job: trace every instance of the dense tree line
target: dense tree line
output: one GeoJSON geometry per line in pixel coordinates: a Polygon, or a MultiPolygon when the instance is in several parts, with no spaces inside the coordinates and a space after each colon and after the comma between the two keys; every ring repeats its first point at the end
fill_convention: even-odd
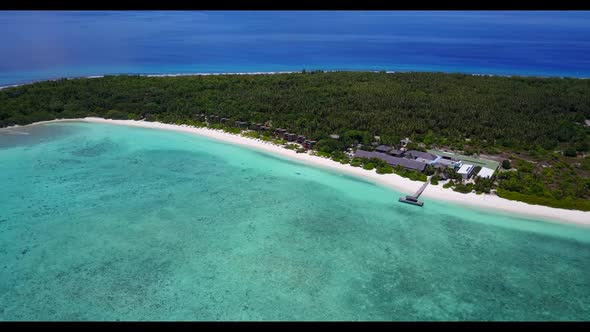
{"type": "Polygon", "coordinates": [[[0,127],[56,118],[92,115],[120,118],[139,118],[145,116],[149,119],[174,122],[190,119],[197,113],[218,114],[236,120],[259,122],[272,120],[272,124],[319,140],[329,134],[357,130],[367,140],[378,134],[385,143],[397,144],[400,138],[408,136],[427,143],[462,144],[467,137],[477,147],[501,147],[523,150],[537,145],[547,149],[554,149],[560,146],[581,150],[588,150],[588,130],[581,124],[590,117],[590,81],[581,79],[495,77],[434,73],[406,73],[335,72],[329,73],[166,77],[112,76],[101,78],[49,81],[0,90],[0,127]]]}

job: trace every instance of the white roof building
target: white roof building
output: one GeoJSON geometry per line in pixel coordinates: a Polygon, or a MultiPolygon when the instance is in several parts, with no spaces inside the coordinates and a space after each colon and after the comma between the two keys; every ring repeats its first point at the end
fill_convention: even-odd
{"type": "Polygon", "coordinates": [[[465,179],[469,177],[471,174],[474,168],[474,165],[468,164],[463,164],[457,172],[459,174],[465,179]]]}
{"type": "Polygon", "coordinates": [[[494,173],[494,170],[489,168],[484,167],[483,166],[477,175],[477,176],[483,178],[491,178],[494,173]]]}

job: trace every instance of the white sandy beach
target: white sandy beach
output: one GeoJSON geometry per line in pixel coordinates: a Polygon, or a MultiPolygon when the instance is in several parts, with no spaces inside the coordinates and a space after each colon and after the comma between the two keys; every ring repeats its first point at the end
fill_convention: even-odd
{"type": "MultiPolygon", "coordinates": [[[[39,122],[34,124],[53,122],[78,121],[160,129],[191,133],[242,146],[280,155],[312,165],[334,170],[366,179],[372,182],[392,188],[405,194],[413,194],[424,182],[413,181],[395,174],[377,174],[375,170],[370,171],[333,161],[329,159],[296,152],[262,140],[245,137],[207,128],[199,128],[186,125],[175,125],[152,122],[128,120],[114,120],[90,117],[81,119],[57,120],[39,122]]],[[[565,222],[590,227],[590,212],[554,208],[503,199],[495,195],[478,195],[474,193],[463,194],[444,188],[440,185],[429,185],[420,196],[438,200],[447,201],[479,208],[498,210],[507,213],[512,213],[544,220],[565,222]]]]}

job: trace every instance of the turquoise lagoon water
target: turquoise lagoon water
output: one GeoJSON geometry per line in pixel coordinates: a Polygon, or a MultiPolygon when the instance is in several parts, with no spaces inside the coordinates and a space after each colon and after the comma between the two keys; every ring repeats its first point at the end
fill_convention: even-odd
{"type": "Polygon", "coordinates": [[[0,131],[0,320],[587,320],[590,316],[590,229],[499,215],[426,199],[424,209],[397,203],[400,193],[358,179],[189,134],[119,126],[82,123],[57,123],[0,131]]]}

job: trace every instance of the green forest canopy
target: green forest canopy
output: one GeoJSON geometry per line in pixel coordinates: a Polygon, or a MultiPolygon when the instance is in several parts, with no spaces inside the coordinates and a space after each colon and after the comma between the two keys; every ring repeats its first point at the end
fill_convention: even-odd
{"type": "Polygon", "coordinates": [[[341,72],[305,74],[183,76],[179,77],[109,76],[102,78],[49,81],[0,90],[0,126],[23,124],[60,117],[107,116],[137,118],[147,115],[153,119],[169,122],[182,121],[200,113],[221,115],[236,120],[259,122],[271,120],[273,125],[316,139],[351,130],[366,132],[368,137],[378,134],[385,143],[397,144],[400,138],[410,136],[419,141],[423,139],[442,138],[450,143],[463,141],[468,138],[483,146],[497,146],[523,151],[537,145],[545,149],[554,149],[559,147],[588,148],[588,129],[582,125],[585,119],[590,119],[590,80],[576,79],[505,77],[434,73],[401,73],[341,72]]]}

